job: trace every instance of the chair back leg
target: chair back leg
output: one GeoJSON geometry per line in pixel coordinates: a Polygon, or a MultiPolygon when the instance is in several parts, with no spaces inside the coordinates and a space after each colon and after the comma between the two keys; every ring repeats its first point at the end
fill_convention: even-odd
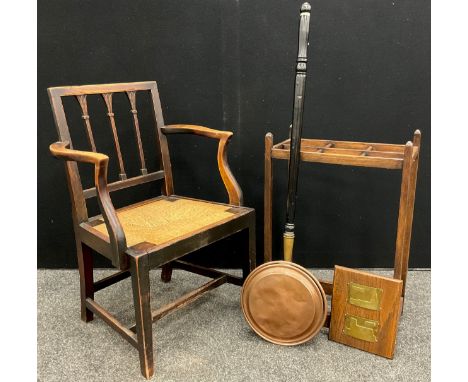
{"type": "Polygon", "coordinates": [[[173,270],[173,264],[172,262],[162,266],[161,273],[161,280],[165,283],[167,283],[171,281],[172,274],[173,270]]]}

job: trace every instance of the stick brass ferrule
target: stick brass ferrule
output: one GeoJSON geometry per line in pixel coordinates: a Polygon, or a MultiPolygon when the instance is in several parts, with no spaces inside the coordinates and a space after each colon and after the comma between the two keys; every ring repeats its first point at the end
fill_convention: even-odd
{"type": "Polygon", "coordinates": [[[295,237],[294,233],[290,232],[286,232],[283,234],[283,238],[284,260],[287,261],[291,262],[292,260],[292,256],[294,241],[294,237],[295,237]]]}

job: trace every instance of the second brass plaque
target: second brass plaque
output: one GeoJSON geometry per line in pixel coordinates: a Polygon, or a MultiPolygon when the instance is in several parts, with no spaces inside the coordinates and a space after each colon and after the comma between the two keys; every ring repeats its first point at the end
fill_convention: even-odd
{"type": "Polygon", "coordinates": [[[377,338],[379,326],[379,322],[374,320],[368,319],[362,317],[351,315],[346,314],[345,317],[344,334],[348,335],[355,338],[369,342],[377,342],[379,338],[377,338]]]}

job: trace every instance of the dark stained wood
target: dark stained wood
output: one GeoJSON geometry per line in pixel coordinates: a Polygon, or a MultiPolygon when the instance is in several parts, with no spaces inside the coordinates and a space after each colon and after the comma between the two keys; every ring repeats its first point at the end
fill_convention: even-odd
{"type": "Polygon", "coordinates": [[[138,342],[138,347],[140,359],[140,366],[143,376],[148,379],[153,375],[154,371],[152,332],[152,321],[150,301],[149,260],[148,256],[140,256],[136,257],[132,257],[130,262],[132,277],[132,285],[136,324],[136,331],[138,342]]]}
{"type": "Polygon", "coordinates": [[[159,94],[156,82],[153,82],[150,89],[153,106],[153,112],[156,123],[156,134],[158,139],[160,150],[160,160],[162,164],[163,168],[165,172],[164,184],[162,188],[162,192],[166,195],[170,195],[174,194],[174,189],[172,171],[171,163],[167,140],[166,136],[161,132],[161,128],[165,125],[163,117],[159,94]]]}
{"type": "Polygon", "coordinates": [[[112,315],[108,311],[103,308],[91,298],[87,298],[85,302],[88,309],[89,309],[96,314],[118,333],[134,347],[138,348],[138,342],[136,341],[134,333],[128,329],[119,321],[112,315]]]}
{"type": "Polygon", "coordinates": [[[94,283],[94,291],[96,292],[116,283],[125,279],[131,276],[131,274],[128,269],[123,271],[119,271],[109,276],[95,282],[94,283]]]}
{"type": "Polygon", "coordinates": [[[244,282],[249,275],[256,267],[257,260],[256,257],[256,223],[255,212],[249,215],[248,236],[248,254],[247,261],[244,261],[242,269],[243,271],[243,280],[244,282]]]}
{"type": "Polygon", "coordinates": [[[333,283],[328,281],[323,280],[319,280],[320,283],[326,295],[332,295],[333,287],[333,283]]]}
{"type": "Polygon", "coordinates": [[[84,222],[76,227],[77,235],[81,241],[86,244],[92,248],[98,253],[103,256],[107,258],[112,262],[114,258],[114,254],[110,244],[109,237],[93,229],[91,225],[87,222],[84,222]]]}
{"type": "Polygon", "coordinates": [[[242,286],[243,280],[241,277],[236,276],[229,274],[210,268],[205,267],[187,262],[182,260],[177,260],[173,262],[173,266],[177,269],[180,269],[192,272],[202,276],[209,277],[214,279],[216,278],[225,277],[226,282],[230,283],[235,285],[242,286]]]}
{"type": "Polygon", "coordinates": [[[83,95],[77,95],[76,97],[79,103],[82,110],[82,118],[84,122],[86,130],[88,141],[90,145],[93,152],[96,152],[96,148],[91,126],[90,121],[90,117],[88,113],[87,99],[87,95],[85,94],[83,95]]]}
{"type": "Polygon", "coordinates": [[[93,264],[92,251],[90,247],[85,244],[78,241],[77,244],[77,250],[78,266],[80,277],[81,308],[81,319],[86,322],[93,320],[93,316],[92,311],[89,310],[86,305],[85,300],[89,298],[93,299],[94,297],[93,268],[93,264]]]}
{"type": "Polygon", "coordinates": [[[225,283],[226,281],[226,276],[222,276],[212,280],[200,287],[190,292],[185,295],[162,308],[159,309],[152,313],[152,317],[153,321],[157,320],[165,316],[170,313],[175,311],[194,301],[202,296],[207,292],[225,283]]]}
{"type": "MultiPolygon", "coordinates": [[[[177,131],[169,131],[172,127],[165,127],[156,82],[148,82],[60,87],[48,89],[49,96],[60,141],[50,145],[51,154],[64,160],[72,205],[72,216],[75,233],[80,276],[82,319],[89,322],[95,313],[139,350],[141,372],[148,379],[154,374],[152,340],[152,321],[149,293],[149,268],[163,266],[162,276],[165,281],[169,281],[172,270],[172,262],[191,252],[243,230],[248,231],[242,268],[244,278],[255,266],[255,214],[253,209],[242,207],[242,192],[230,170],[227,161],[227,145],[233,133],[189,125],[178,125],[177,131]],[[210,202],[224,206],[226,211],[233,213],[228,218],[160,245],[144,242],[128,247],[125,234],[117,214],[124,210],[143,206],[157,199],[172,201],[180,199],[174,192],[171,164],[166,136],[161,132],[164,127],[166,133],[191,133],[219,139],[217,159],[220,173],[229,195],[229,204],[210,202]],[[108,156],[97,152],[92,132],[86,99],[87,95],[102,95],[105,101],[120,167],[120,181],[107,184],[108,156]],[[142,175],[126,178],[112,107],[112,95],[119,92],[127,95],[130,103],[142,175]],[[134,301],[137,337],[110,313],[94,301],[94,293],[118,282],[131,275],[134,301]],[[161,169],[151,173],[147,172],[136,107],[136,93],[140,91],[149,92],[152,100],[157,151],[160,157],[161,169]],[[163,195],[115,210],[109,192],[158,180],[163,180],[163,195]],[[61,97],[76,97],[80,105],[91,151],[74,150],[61,97]],[[111,260],[113,265],[121,271],[93,283],[92,250],[111,260]],[[94,187],[84,190],[76,162],[94,164],[94,187]],[[85,199],[96,197],[102,214],[89,219],[85,199]],[[95,227],[104,221],[108,235],[98,231],[95,227]]],[[[206,291],[225,282],[242,286],[242,278],[226,274],[207,268],[181,263],[179,267],[215,279],[202,289],[206,291]]],[[[199,296],[198,290],[160,310],[155,318],[159,318],[175,308],[185,305],[199,296]]]]}
{"type": "MultiPolygon", "coordinates": [[[[194,301],[202,296],[207,292],[223,284],[227,281],[225,275],[219,277],[212,280],[198,288],[188,293],[172,302],[157,310],[152,313],[152,320],[154,321],[158,320],[171,313],[181,308],[194,301]]],[[[137,330],[136,325],[129,328],[132,332],[137,330]]]]}
{"type": "Polygon", "coordinates": [[[146,165],[141,138],[138,117],[138,112],[136,106],[136,91],[127,91],[126,93],[128,97],[129,101],[131,105],[131,112],[133,116],[133,120],[136,139],[138,147],[139,154],[141,166],[141,171],[142,175],[146,175],[147,173],[146,165]]]}
{"type": "Polygon", "coordinates": [[[168,264],[164,264],[161,268],[161,279],[164,283],[168,283],[170,282],[172,278],[173,268],[173,264],[171,263],[166,263],[168,264]]]}
{"type": "MultiPolygon", "coordinates": [[[[164,171],[158,171],[151,173],[134,177],[120,181],[115,182],[108,184],[107,188],[109,192],[115,191],[134,186],[150,182],[159,180],[164,179],[164,171]]],[[[97,195],[96,189],[97,188],[93,187],[88,189],[83,190],[83,194],[86,199],[93,197],[97,195]]]]}
{"type": "Polygon", "coordinates": [[[112,97],[113,93],[104,93],[102,95],[104,100],[107,107],[107,113],[109,120],[110,125],[113,135],[115,148],[117,154],[120,171],[119,176],[121,180],[125,180],[127,178],[125,170],[122,156],[120,146],[118,135],[115,123],[112,101],[112,97]]]}

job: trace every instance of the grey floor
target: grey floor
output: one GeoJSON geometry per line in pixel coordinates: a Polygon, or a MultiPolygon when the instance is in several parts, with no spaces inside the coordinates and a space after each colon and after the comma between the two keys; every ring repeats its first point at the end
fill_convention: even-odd
{"type": "MultiPolygon", "coordinates": [[[[404,314],[400,322],[395,359],[389,360],[329,341],[325,329],[309,343],[294,347],[283,347],[270,344],[255,335],[244,320],[239,305],[239,287],[224,285],[210,292],[190,305],[164,318],[153,325],[155,361],[155,375],[153,381],[332,381],[340,382],[355,381],[430,381],[430,271],[411,271],[408,276],[407,295],[404,314]]],[[[80,320],[78,272],[66,270],[38,270],[38,381],[145,381],[140,372],[137,351],[98,318],[87,324],[80,320]]],[[[205,282],[205,278],[175,270],[172,283],[164,284],[159,281],[159,271],[154,271],[151,290],[153,309],[205,282]]],[[[132,323],[133,307],[129,279],[96,294],[96,300],[128,325],[132,323]]],[[[312,271],[318,277],[332,280],[332,272],[328,270],[312,271]]],[[[109,274],[107,270],[94,271],[96,278],[109,274]]],[[[386,270],[378,274],[391,275],[386,270]]]]}

